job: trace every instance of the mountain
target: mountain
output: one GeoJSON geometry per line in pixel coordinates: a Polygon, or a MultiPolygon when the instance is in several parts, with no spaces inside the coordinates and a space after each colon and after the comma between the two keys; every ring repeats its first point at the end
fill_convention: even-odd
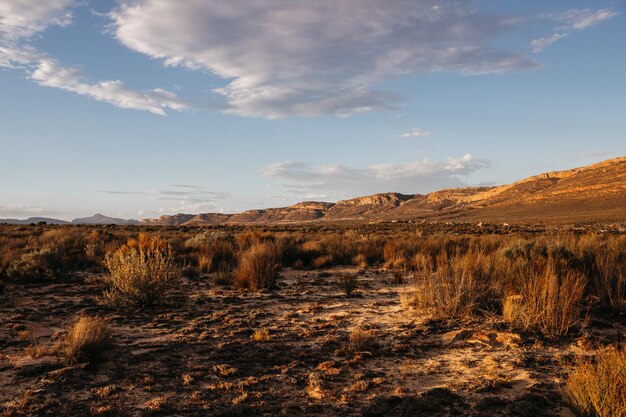
{"type": "Polygon", "coordinates": [[[71,223],[76,225],[80,224],[99,225],[133,225],[141,223],[137,220],[128,220],[109,217],[101,214],[95,214],[94,216],[82,218],[78,218],[71,221],[71,223]]]}
{"type": "Polygon", "coordinates": [[[415,220],[528,223],[534,222],[553,223],[569,223],[626,222],[626,156],[583,167],[562,171],[544,173],[507,185],[488,187],[471,187],[441,190],[424,195],[416,194],[384,193],[344,200],[333,203],[307,201],[286,207],[251,210],[229,215],[213,213],[190,215],[181,214],[142,221],[143,224],[162,225],[255,224],[291,223],[337,221],[415,220]]]}
{"type": "Polygon", "coordinates": [[[22,220],[16,219],[0,219],[0,224],[19,224],[26,225],[34,223],[44,222],[48,224],[53,224],[57,225],[68,224],[69,222],[62,220],[52,218],[38,217],[32,217],[27,219],[22,220]]]}

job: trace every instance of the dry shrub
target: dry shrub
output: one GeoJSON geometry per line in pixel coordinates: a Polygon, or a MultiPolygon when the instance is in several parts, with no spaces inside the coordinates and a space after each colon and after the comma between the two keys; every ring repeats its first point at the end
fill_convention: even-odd
{"type": "Polygon", "coordinates": [[[418,308],[427,309],[436,317],[447,318],[466,318],[472,315],[477,308],[488,306],[492,293],[489,280],[491,275],[491,262],[480,253],[472,252],[457,256],[450,257],[442,250],[434,266],[427,262],[422,263],[414,276],[408,278],[411,282],[410,286],[402,294],[402,300],[403,304],[418,308]]]}
{"type": "Polygon", "coordinates": [[[145,307],[150,306],[160,301],[175,278],[177,273],[171,248],[165,241],[157,238],[152,238],[144,234],[140,234],[138,240],[132,239],[115,252],[107,256],[106,265],[110,272],[110,287],[105,293],[105,297],[110,303],[131,307],[145,307]]]}
{"type": "Polygon", "coordinates": [[[565,267],[559,266],[554,260],[550,261],[544,270],[534,270],[522,284],[518,294],[505,298],[503,312],[506,318],[515,325],[526,330],[530,329],[539,331],[549,338],[557,338],[565,335],[575,326],[581,323],[581,306],[586,284],[586,279],[582,274],[565,267]]]}
{"type": "Polygon", "coordinates": [[[349,342],[348,351],[352,353],[362,352],[375,353],[379,349],[380,345],[378,338],[374,330],[366,330],[360,327],[352,330],[349,336],[349,342]]]}
{"type": "Polygon", "coordinates": [[[281,269],[280,254],[275,244],[271,242],[265,243],[257,243],[241,254],[238,267],[234,275],[235,282],[241,288],[256,290],[264,289],[274,287],[281,269]]]}
{"type": "Polygon", "coordinates": [[[60,350],[70,363],[77,363],[83,361],[92,362],[98,359],[111,344],[112,340],[112,333],[105,320],[100,318],[88,317],[80,317],[71,327],[61,342],[60,350]]]}
{"type": "Polygon", "coordinates": [[[581,415],[591,417],[626,417],[626,350],[619,350],[612,347],[598,353],[594,361],[583,361],[570,373],[566,386],[568,395],[572,404],[581,415]]]}
{"type": "Polygon", "coordinates": [[[411,256],[413,249],[412,244],[405,240],[392,239],[383,246],[383,256],[386,268],[404,268],[407,263],[407,259],[411,256]]]}
{"type": "Polygon", "coordinates": [[[356,274],[345,273],[339,275],[338,279],[338,283],[340,287],[349,298],[353,292],[357,289],[358,285],[358,279],[356,274]]]}
{"type": "Polygon", "coordinates": [[[236,262],[237,244],[232,234],[218,231],[208,231],[200,233],[185,241],[184,246],[189,249],[199,252],[198,261],[199,269],[205,273],[215,272],[222,273],[230,272],[233,268],[236,262]]]}
{"type": "Polygon", "coordinates": [[[86,241],[81,231],[70,228],[56,228],[43,232],[38,239],[39,246],[43,248],[51,248],[55,251],[57,258],[57,262],[61,265],[64,270],[77,270],[92,265],[85,251],[86,241]]]}
{"type": "Polygon", "coordinates": [[[591,280],[594,291],[603,306],[610,308],[619,313],[626,308],[626,250],[599,248],[595,253],[594,266],[591,280]]]}
{"type": "Polygon", "coordinates": [[[52,280],[59,276],[63,270],[59,260],[58,250],[49,247],[41,249],[35,249],[25,253],[11,263],[6,272],[7,277],[14,282],[34,282],[52,280]]]}
{"type": "Polygon", "coordinates": [[[268,329],[257,329],[259,330],[255,330],[251,337],[252,340],[256,342],[265,342],[270,340],[271,338],[270,333],[268,329]]]}

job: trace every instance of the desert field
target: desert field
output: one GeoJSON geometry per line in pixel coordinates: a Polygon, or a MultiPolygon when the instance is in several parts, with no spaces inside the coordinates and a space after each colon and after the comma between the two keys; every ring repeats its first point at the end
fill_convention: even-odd
{"type": "Polygon", "coordinates": [[[568,227],[518,226],[460,223],[382,222],[373,224],[351,224],[191,227],[0,225],[0,416],[9,416],[425,416],[626,416],[626,230],[619,226],[568,227]]]}

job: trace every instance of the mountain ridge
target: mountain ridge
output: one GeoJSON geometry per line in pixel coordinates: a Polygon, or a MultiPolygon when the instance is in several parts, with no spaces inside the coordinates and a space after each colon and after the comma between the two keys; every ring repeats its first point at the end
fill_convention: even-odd
{"type": "Polygon", "coordinates": [[[51,224],[103,224],[166,226],[193,226],[231,224],[279,224],[320,222],[413,220],[528,223],[537,222],[555,223],[578,222],[626,222],[626,157],[618,157],[582,167],[542,173],[509,184],[485,187],[471,187],[444,189],[425,194],[407,194],[388,192],[330,202],[304,201],[286,207],[254,209],[232,214],[212,213],[164,215],[156,219],[132,220],[119,219],[97,214],[90,217],[75,219],[70,222],[49,218],[35,217],[24,220],[12,219],[0,219],[0,223],[27,224],[45,221],[51,224]]]}

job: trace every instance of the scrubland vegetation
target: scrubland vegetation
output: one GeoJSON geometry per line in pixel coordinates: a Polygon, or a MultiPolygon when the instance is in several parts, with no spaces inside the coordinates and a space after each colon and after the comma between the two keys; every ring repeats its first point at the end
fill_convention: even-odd
{"type": "MultiPolygon", "coordinates": [[[[96,374],[98,362],[109,363],[128,348],[123,341],[137,331],[151,329],[154,318],[157,328],[184,328],[179,338],[194,337],[188,359],[203,360],[196,348],[221,340],[206,360],[223,356],[224,363],[214,363],[211,369],[231,369],[228,375],[211,378],[259,378],[280,363],[285,376],[294,368],[309,374],[291,377],[291,384],[309,392],[307,401],[319,401],[317,414],[312,404],[292,406],[317,415],[395,415],[390,411],[417,407],[423,395],[446,395],[440,410],[463,410],[470,415],[497,415],[498,406],[514,415],[549,414],[563,407],[587,416],[625,416],[626,357],[623,348],[626,303],[626,235],[621,233],[509,230],[440,232],[430,224],[397,226],[353,225],[330,227],[259,227],[185,228],[0,226],[0,296],[7,331],[0,336],[0,349],[7,352],[17,345],[30,352],[32,362],[52,357],[70,364],[89,363],[96,374]],[[519,350],[510,367],[526,369],[524,378],[552,387],[551,396],[543,392],[543,408],[518,411],[528,394],[538,395],[534,387],[508,388],[514,395],[487,396],[483,393],[515,386],[517,380],[485,365],[486,373],[471,380],[476,390],[454,385],[454,377],[439,378],[455,389],[449,392],[409,391],[401,386],[385,391],[381,377],[402,379],[408,362],[433,355],[433,351],[462,343],[490,347],[485,355],[500,355],[493,349],[519,350]],[[57,306],[49,299],[44,307],[53,310],[61,331],[32,338],[25,317],[36,314],[36,309],[20,312],[19,305],[44,287],[73,293],[75,305],[57,306]],[[527,353],[541,345],[559,352],[551,369],[532,368],[538,357],[527,353]],[[273,357],[302,339],[319,344],[318,350],[301,347],[305,356],[293,353],[288,364],[273,357]],[[372,356],[388,362],[383,373],[365,365],[372,356]],[[242,376],[237,370],[247,358],[255,364],[242,376]],[[343,392],[336,385],[344,377],[355,378],[343,392]],[[363,318],[350,306],[370,306],[363,318]],[[225,354],[233,343],[239,346],[239,356],[225,354]],[[331,315],[319,315],[336,303],[340,303],[331,315]],[[376,320],[377,308],[382,316],[377,325],[365,319],[376,320]],[[224,313],[238,308],[235,318],[224,313]],[[363,366],[362,376],[352,368],[363,366]]],[[[191,390],[185,398],[187,411],[225,405],[194,386],[199,377],[214,393],[232,389],[241,396],[227,400],[235,415],[256,415],[263,412],[262,391],[246,390],[246,380],[216,382],[192,369],[181,378],[191,390]]],[[[24,404],[0,397],[1,415],[35,414],[24,392],[10,391],[22,398],[24,404]]],[[[34,372],[35,377],[58,364],[26,371],[14,361],[0,366],[0,378],[25,378],[23,372],[34,372]]],[[[168,397],[137,409],[166,415],[174,410],[168,397]]],[[[115,413],[116,407],[103,405],[99,413],[90,408],[91,414],[115,413]]],[[[263,377],[270,397],[275,382],[269,375],[263,377]]],[[[61,404],[43,408],[63,415],[61,404]]],[[[180,341],[171,341],[178,362],[180,341]]],[[[167,360],[168,349],[159,352],[167,360]]]]}

